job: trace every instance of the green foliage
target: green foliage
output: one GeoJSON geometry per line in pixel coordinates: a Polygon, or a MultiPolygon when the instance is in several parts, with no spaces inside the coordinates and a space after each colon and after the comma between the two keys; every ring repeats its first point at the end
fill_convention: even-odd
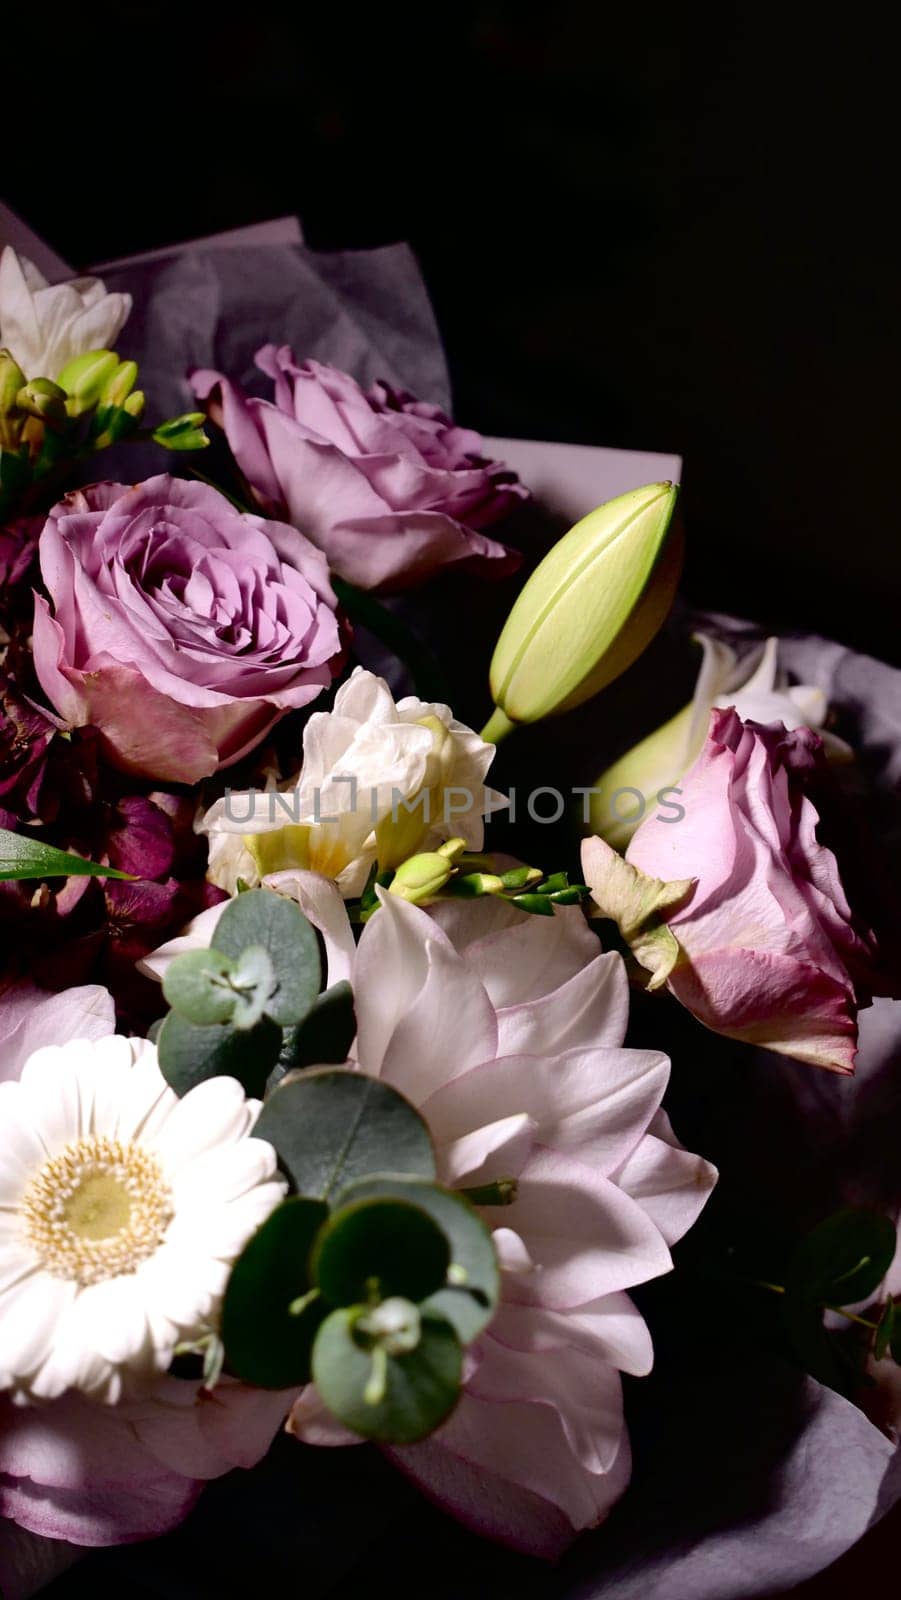
{"type": "Polygon", "coordinates": [[[435,1159],[428,1131],[419,1113],[395,1090],[376,1079],[352,1071],[324,1070],[304,1073],[279,1085],[268,1097],[254,1130],[256,1136],[267,1139],[277,1150],[281,1164],[298,1192],[326,1200],[356,1180],[376,1173],[393,1172],[431,1178],[435,1175],[435,1159]]]}
{"type": "Polygon", "coordinates": [[[104,865],[86,860],[79,856],[64,852],[23,834],[0,828],[0,881],[21,880],[40,880],[48,878],[75,876],[89,876],[132,881],[133,876],[104,865]]]}
{"type": "MultiPolygon", "coordinates": [[[[862,1368],[871,1344],[884,1352],[892,1344],[894,1313],[885,1313],[877,1325],[864,1318],[864,1325],[875,1333],[875,1340],[851,1341],[825,1327],[824,1310],[838,1310],[867,1300],[876,1293],[892,1261],[896,1246],[896,1226],[885,1216],[865,1209],[847,1208],[824,1220],[801,1240],[788,1263],[782,1305],[784,1322],[792,1347],[807,1372],[839,1393],[850,1393],[862,1380],[862,1368]],[[882,1322],[887,1315],[891,1318],[886,1332],[882,1322]]],[[[847,1312],[850,1329],[853,1315],[847,1312]]]]}

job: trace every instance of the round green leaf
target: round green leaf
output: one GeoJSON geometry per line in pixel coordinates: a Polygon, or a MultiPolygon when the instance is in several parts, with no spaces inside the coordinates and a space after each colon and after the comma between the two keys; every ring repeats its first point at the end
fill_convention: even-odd
{"type": "Polygon", "coordinates": [[[444,1233],[427,1211],[403,1198],[381,1197],[361,1200],[334,1212],[319,1236],[311,1263],[311,1275],[327,1300],[334,1306],[345,1306],[365,1301],[373,1292],[381,1299],[397,1296],[418,1303],[444,1284],[450,1260],[450,1246],[444,1233]]]}
{"type": "Polygon", "coordinates": [[[194,950],[186,953],[172,961],[163,979],[163,993],[170,1007],[186,1020],[200,1026],[226,1023],[232,1019],[237,997],[232,989],[223,981],[235,966],[230,957],[214,950],[194,950]]]}
{"type": "Polygon", "coordinates": [[[491,1321],[500,1297],[500,1272],[491,1234],[471,1205],[459,1194],[422,1180],[389,1176],[376,1176],[356,1182],[337,1197],[336,1206],[348,1205],[363,1199],[390,1197],[406,1200],[427,1212],[442,1230],[450,1245],[449,1283],[432,1294],[422,1309],[435,1312],[451,1322],[463,1344],[471,1343],[491,1321]]]}
{"type": "Polygon", "coordinates": [[[321,987],[321,961],[316,933],[295,902],[268,889],[256,889],[235,896],[223,910],[214,932],[214,948],[238,962],[243,954],[252,947],[262,947],[270,957],[276,986],[266,1006],[267,1014],[282,1027],[297,1024],[305,1017],[315,1001],[321,987]]]}
{"type": "Polygon", "coordinates": [[[347,980],[342,980],[319,995],[303,1021],[285,1030],[277,1071],[279,1078],[288,1072],[316,1065],[341,1065],[347,1060],[357,1029],[352,990],[347,980]]]}
{"type": "Polygon", "coordinates": [[[431,1178],[435,1172],[435,1159],[428,1131],[422,1117],[398,1092],[380,1081],[353,1070],[309,1071],[276,1087],[265,1103],[253,1133],[269,1141],[276,1148],[282,1166],[299,1192],[325,1200],[357,1179],[388,1171],[431,1178]]]}
{"type": "Polygon", "coordinates": [[[260,1020],[270,1010],[277,987],[277,982],[268,952],[262,946],[250,946],[242,954],[231,973],[231,986],[235,995],[234,1026],[245,1030],[254,1027],[260,1020]]]}
{"type": "Polygon", "coordinates": [[[249,1096],[262,1096],[267,1078],[277,1058],[281,1044],[281,1031],[269,1018],[264,1018],[252,1029],[241,1032],[228,1024],[197,1026],[173,1011],[164,1020],[156,1041],[160,1067],[167,1082],[181,1096],[200,1083],[212,1077],[231,1076],[240,1082],[249,1096]]]}
{"type": "Polygon", "coordinates": [[[864,1300],[876,1292],[893,1259],[897,1243],[895,1226],[887,1216],[866,1209],[846,1208],[825,1219],[803,1238],[791,1258],[785,1284],[788,1294],[823,1305],[846,1306],[864,1300]]]}
{"type": "Polygon", "coordinates": [[[313,1341],[325,1314],[321,1296],[307,1297],[311,1287],[307,1263],[317,1233],[328,1214],[325,1204],[305,1197],[292,1197],[281,1204],[249,1241],[234,1266],[224,1297],[221,1329],[227,1365],[234,1374],[257,1387],[279,1389],[309,1382],[313,1341]]]}
{"type": "Polygon", "coordinates": [[[344,1425],[360,1436],[398,1445],[413,1443],[427,1436],[445,1420],[459,1397],[462,1374],[462,1349],[452,1326],[436,1316],[423,1317],[419,1344],[407,1354],[392,1356],[364,1347],[355,1336],[355,1325],[366,1312],[365,1307],[336,1309],[321,1325],[313,1346],[312,1371],[320,1396],[331,1413],[344,1425]],[[373,1393],[373,1378],[379,1379],[378,1363],[383,1367],[381,1397],[373,1393]]]}

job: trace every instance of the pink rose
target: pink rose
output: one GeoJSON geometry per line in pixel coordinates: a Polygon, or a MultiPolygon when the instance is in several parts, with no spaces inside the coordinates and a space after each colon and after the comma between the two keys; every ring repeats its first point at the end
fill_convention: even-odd
{"type": "Polygon", "coordinates": [[[194,391],[226,433],[230,448],[257,502],[268,514],[287,517],[324,551],[334,572],[362,588],[398,590],[421,582],[437,569],[453,563],[503,577],[518,566],[519,555],[478,532],[506,514],[527,492],[506,467],[483,459],[480,435],[457,426],[437,408],[379,383],[366,394],[348,374],[311,360],[298,365],[289,347],[264,346],[257,354],[257,366],[275,381],[274,402],[250,397],[218,372],[198,371],[191,376],[194,391]]]}
{"type": "Polygon", "coordinates": [[[678,787],[681,820],[653,815],[635,832],[624,862],[599,838],[583,844],[583,870],[602,911],[618,920],[638,956],[687,1008],[710,1029],[843,1074],[853,1071],[857,1037],[856,1010],[866,999],[864,978],[873,959],[869,939],[856,931],[833,853],[817,840],[818,814],[804,790],[805,780],[819,765],[823,743],[811,730],[744,722],[732,708],[712,711],[706,746],[678,787]]]}
{"type": "Polygon", "coordinates": [[[120,769],[161,780],[192,783],[235,761],[256,745],[287,711],[307,704],[330,682],[340,645],[333,597],[323,556],[291,526],[236,512],[227,499],[209,486],[159,475],[133,487],[105,482],[70,494],[51,511],[38,541],[42,574],[53,608],[36,596],[33,657],[41,686],[54,708],[74,726],[93,724],[100,730],[106,754],[120,769]]]}

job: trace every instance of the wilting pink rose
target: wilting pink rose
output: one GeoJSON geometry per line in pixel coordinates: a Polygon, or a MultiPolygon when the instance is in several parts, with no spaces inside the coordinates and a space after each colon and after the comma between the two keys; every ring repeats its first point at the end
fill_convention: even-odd
{"type": "Polygon", "coordinates": [[[294,527],[239,513],[213,488],[160,475],[132,488],[107,482],[70,494],[51,511],[40,538],[41,572],[53,606],[36,596],[33,656],[39,680],[53,707],[74,726],[93,724],[100,730],[107,756],[124,771],[169,781],[192,783],[235,761],[258,743],[285,712],[309,703],[330,681],[339,645],[334,598],[323,557],[294,527]]]}
{"type": "Polygon", "coordinates": [[[346,373],[311,360],[298,364],[289,348],[267,345],[258,352],[256,365],[276,382],[273,402],[248,396],[219,372],[197,371],[191,376],[195,393],[225,431],[232,452],[256,500],[269,515],[286,516],[324,551],[335,573],[364,589],[400,589],[419,583],[437,569],[453,564],[502,577],[517,567],[519,555],[479,532],[508,512],[527,492],[506,467],[483,459],[480,435],[457,426],[438,408],[378,383],[367,393],[346,373]]]}
{"type": "MultiPolygon", "coordinates": [[[[732,708],[713,711],[704,750],[679,785],[680,820],[651,816],[635,833],[625,858],[642,875],[637,892],[649,889],[645,879],[690,880],[675,907],[662,905],[658,915],[680,947],[666,981],[672,993],[710,1029],[840,1073],[853,1072],[857,1038],[857,1009],[866,997],[864,983],[873,956],[866,936],[856,931],[834,854],[817,839],[818,814],[803,788],[821,760],[822,743],[813,731],[744,722],[732,708]]],[[[583,870],[598,903],[609,915],[612,874],[621,879],[622,863],[601,839],[583,844],[583,870]]]]}

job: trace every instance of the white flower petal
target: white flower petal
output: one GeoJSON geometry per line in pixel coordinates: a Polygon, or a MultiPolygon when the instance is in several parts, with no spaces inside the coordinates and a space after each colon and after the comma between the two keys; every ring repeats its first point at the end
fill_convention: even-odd
{"type": "Polygon", "coordinates": [[[62,1319],[75,1296],[75,1287],[71,1283],[40,1273],[30,1275],[7,1289],[0,1298],[0,1383],[9,1386],[14,1377],[29,1377],[38,1371],[57,1336],[62,1319]]]}

